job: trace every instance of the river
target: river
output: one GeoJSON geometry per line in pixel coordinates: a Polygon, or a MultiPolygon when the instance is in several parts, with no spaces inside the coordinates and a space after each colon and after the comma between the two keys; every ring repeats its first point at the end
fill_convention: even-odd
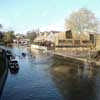
{"type": "Polygon", "coordinates": [[[8,73],[4,88],[2,93],[1,100],[100,100],[100,68],[96,68],[91,70],[87,69],[83,69],[73,66],[67,65],[69,64],[64,64],[60,61],[56,59],[54,59],[53,55],[41,51],[31,51],[28,49],[24,47],[14,47],[12,48],[8,48],[12,51],[19,63],[20,68],[18,72],[16,73],[11,73],[8,69],[8,73]],[[26,53],[26,57],[22,57],[20,53],[24,52],[26,53]]]}

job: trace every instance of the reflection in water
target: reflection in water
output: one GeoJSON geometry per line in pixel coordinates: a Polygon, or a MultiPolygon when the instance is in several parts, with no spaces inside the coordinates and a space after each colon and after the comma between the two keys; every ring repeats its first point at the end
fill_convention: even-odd
{"type": "MultiPolygon", "coordinates": [[[[98,86],[98,82],[97,80],[100,76],[100,74],[97,73],[100,73],[100,68],[96,69],[98,70],[95,69],[89,70],[76,67],[72,66],[67,65],[69,64],[63,65],[62,63],[60,64],[54,64],[51,69],[52,76],[53,80],[58,88],[59,88],[59,90],[63,96],[64,96],[65,100],[100,100],[96,98],[98,97],[96,96],[100,96],[100,91],[98,94],[97,89],[97,88],[100,89],[100,86],[98,86]]],[[[99,79],[99,83],[100,85],[100,81],[99,79]]]]}
{"type": "Polygon", "coordinates": [[[8,71],[5,66],[5,63],[3,59],[2,58],[2,54],[0,52],[0,99],[2,94],[2,93],[5,83],[7,77],[8,71]]]}
{"type": "MultiPolygon", "coordinates": [[[[2,75],[2,78],[0,77],[0,100],[1,100],[2,93],[6,82],[7,76],[8,75],[8,69],[7,72],[5,73],[5,75],[2,75]]],[[[4,74],[4,73],[3,73],[4,74]]]]}
{"type": "Polygon", "coordinates": [[[47,64],[51,62],[52,64],[53,56],[53,55],[49,53],[44,53],[43,51],[37,50],[33,50],[29,52],[31,52],[31,57],[34,61],[33,64],[47,64]]]}
{"type": "Polygon", "coordinates": [[[65,61],[62,63],[61,59],[59,62],[57,59],[53,59],[53,57],[52,55],[48,53],[44,53],[41,51],[28,51],[28,50],[24,48],[20,48],[14,47],[15,48],[11,48],[12,53],[16,55],[16,59],[18,60],[20,68],[18,72],[12,74],[12,72],[10,73],[9,71],[7,79],[2,95],[1,100],[100,100],[100,68],[88,70],[87,68],[81,68],[74,65],[74,66],[64,63],[65,61]],[[26,53],[26,57],[21,57],[22,52],[24,52],[26,53]]]}
{"type": "Polygon", "coordinates": [[[18,74],[19,70],[20,69],[16,70],[11,70],[10,68],[10,73],[14,75],[18,74]]]}
{"type": "Polygon", "coordinates": [[[28,52],[26,48],[13,48],[11,49],[13,54],[17,55],[16,58],[18,61],[20,68],[18,73],[13,75],[9,71],[8,75],[4,90],[2,95],[1,100],[63,100],[61,95],[59,93],[54,83],[51,78],[51,76],[49,72],[49,67],[50,67],[52,63],[52,59],[51,55],[42,53],[42,52],[39,54],[33,53],[33,56],[36,56],[34,57],[33,58],[29,52],[28,52]],[[21,56],[22,52],[24,52],[26,53],[26,57],[22,58],[18,56],[21,56]]]}

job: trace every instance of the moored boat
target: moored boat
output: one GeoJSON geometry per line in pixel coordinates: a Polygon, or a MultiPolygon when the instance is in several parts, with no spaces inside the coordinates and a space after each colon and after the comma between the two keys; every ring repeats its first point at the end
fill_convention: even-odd
{"type": "Polygon", "coordinates": [[[9,62],[9,66],[10,70],[18,70],[19,69],[19,65],[17,60],[13,59],[9,62]]]}

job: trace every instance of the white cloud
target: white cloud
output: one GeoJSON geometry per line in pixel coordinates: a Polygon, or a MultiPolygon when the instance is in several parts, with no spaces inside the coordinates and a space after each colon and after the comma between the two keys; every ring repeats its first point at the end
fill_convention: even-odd
{"type": "Polygon", "coordinates": [[[64,30],[64,25],[53,25],[51,24],[45,27],[40,27],[40,31],[64,31],[65,29],[64,30]]]}
{"type": "Polygon", "coordinates": [[[6,30],[4,31],[12,30],[11,22],[8,20],[0,17],[0,24],[2,24],[3,28],[0,30],[6,30]]]}

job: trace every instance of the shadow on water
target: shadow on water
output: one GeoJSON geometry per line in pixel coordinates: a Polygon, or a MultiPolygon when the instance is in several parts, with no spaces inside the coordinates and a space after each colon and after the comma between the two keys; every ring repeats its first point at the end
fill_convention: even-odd
{"type": "Polygon", "coordinates": [[[2,94],[2,93],[6,80],[8,72],[8,71],[5,67],[5,66],[4,62],[2,58],[2,54],[0,52],[0,99],[2,94]]]}
{"type": "Polygon", "coordinates": [[[2,93],[7,79],[8,74],[8,70],[4,72],[2,76],[1,78],[0,76],[0,100],[1,100],[2,93]]]}
{"type": "Polygon", "coordinates": [[[60,92],[63,96],[65,99],[66,100],[100,100],[96,98],[100,96],[100,91],[98,92],[97,92],[100,88],[99,83],[100,85],[100,80],[98,80],[100,76],[100,68],[89,70],[90,69],[81,68],[77,66],[72,66],[66,63],[67,64],[62,63],[63,61],[62,62],[58,60],[59,61],[55,60],[57,61],[53,61],[56,62],[51,68],[51,70],[52,78],[60,92]]]}
{"type": "Polygon", "coordinates": [[[65,61],[63,60],[58,60],[53,58],[52,55],[47,54],[34,51],[32,54],[26,51],[25,48],[12,48],[12,50],[14,54],[19,54],[16,57],[19,62],[20,66],[20,68],[19,72],[13,73],[12,71],[11,73],[17,76],[15,77],[14,77],[10,74],[8,75],[7,84],[5,88],[3,93],[2,100],[8,100],[6,99],[14,100],[18,100],[16,99],[23,100],[65,100],[100,100],[100,68],[96,69],[89,69],[82,67],[77,66],[75,65],[71,65],[65,61]],[[22,52],[26,52],[26,57],[22,58],[18,56],[21,56],[22,52]],[[23,83],[27,83],[28,84],[23,84],[23,83]],[[50,72],[50,73],[47,72],[51,71],[50,72]],[[50,69],[49,71],[47,70],[50,69]]]}
{"type": "Polygon", "coordinates": [[[10,72],[13,76],[14,75],[18,74],[19,70],[10,70],[10,72]]]}
{"type": "MultiPolygon", "coordinates": [[[[8,73],[8,69],[5,64],[5,61],[1,58],[3,58],[1,52],[0,55],[0,100],[1,100],[1,98],[5,84],[7,79],[8,73]]],[[[5,49],[5,47],[4,47],[5,46],[0,46],[2,48],[3,47],[5,49]]]]}

